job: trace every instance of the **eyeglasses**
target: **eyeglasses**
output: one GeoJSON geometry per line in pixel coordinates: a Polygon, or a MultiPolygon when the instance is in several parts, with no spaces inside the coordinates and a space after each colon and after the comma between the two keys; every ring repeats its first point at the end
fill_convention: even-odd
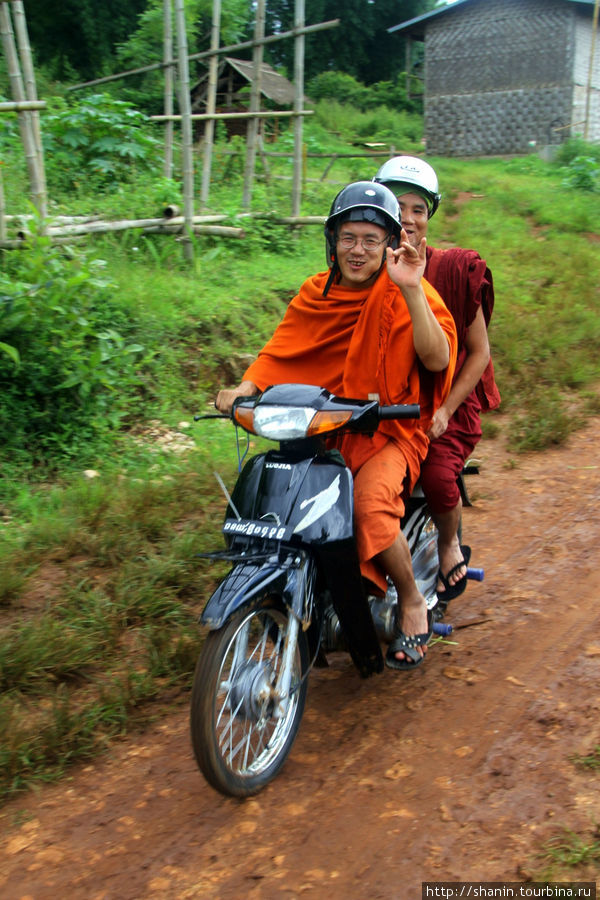
{"type": "Polygon", "coordinates": [[[385,242],[390,238],[388,233],[381,241],[371,237],[369,237],[362,239],[350,234],[344,234],[338,238],[338,242],[341,247],[346,250],[353,249],[357,243],[360,243],[363,249],[369,252],[374,252],[385,242]]]}

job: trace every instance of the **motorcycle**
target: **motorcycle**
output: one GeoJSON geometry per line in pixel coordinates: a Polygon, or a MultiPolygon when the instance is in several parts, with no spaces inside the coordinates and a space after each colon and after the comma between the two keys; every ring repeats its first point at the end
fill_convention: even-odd
{"type": "MultiPolygon", "coordinates": [[[[192,744],[197,764],[210,785],[227,796],[244,797],[258,792],[279,773],[297,735],[306,700],[310,668],[327,664],[327,652],[348,651],[362,678],[381,672],[385,666],[380,644],[392,640],[397,599],[391,582],[385,598],[368,596],[361,576],[353,528],[353,481],[340,453],[326,448],[326,438],[337,433],[373,433],[383,419],[418,418],[418,405],[380,406],[377,401],[344,399],[311,385],[276,385],[255,397],[236,400],[231,416],[235,424],[248,433],[279,442],[279,448],[256,454],[243,467],[230,497],[222,483],[228,500],[223,529],[227,549],[203,554],[204,558],[229,561],[233,566],[207,602],[199,621],[209,628],[193,677],[190,718],[192,744]]],[[[402,527],[410,548],[416,582],[436,620],[437,532],[422,492],[417,488],[407,502],[402,527]]],[[[433,630],[445,634],[452,628],[437,620],[433,630]]],[[[481,571],[470,569],[469,577],[483,577],[481,571]]]]}

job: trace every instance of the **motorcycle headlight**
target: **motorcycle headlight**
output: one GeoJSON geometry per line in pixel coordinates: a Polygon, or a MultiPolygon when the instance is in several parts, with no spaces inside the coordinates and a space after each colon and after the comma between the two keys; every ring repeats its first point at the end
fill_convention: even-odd
{"type": "Polygon", "coordinates": [[[258,406],[251,409],[241,407],[237,408],[234,415],[237,422],[246,430],[268,439],[280,441],[299,439],[335,430],[340,427],[351,418],[351,411],[316,411],[311,407],[258,406]]]}
{"type": "Polygon", "coordinates": [[[254,417],[253,421],[255,433],[266,438],[279,441],[303,438],[307,435],[309,425],[315,414],[315,410],[309,407],[293,407],[285,408],[274,406],[259,406],[254,409],[254,417]]]}

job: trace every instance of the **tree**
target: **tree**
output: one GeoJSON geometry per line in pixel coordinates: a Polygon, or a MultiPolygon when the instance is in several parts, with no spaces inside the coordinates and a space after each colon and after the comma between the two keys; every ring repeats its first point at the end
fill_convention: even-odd
{"type": "Polygon", "coordinates": [[[147,0],[102,0],[102,4],[94,0],[61,0],[60,4],[52,0],[27,0],[26,9],[28,30],[37,65],[44,65],[52,77],[59,79],[78,77],[87,79],[106,74],[116,44],[125,39],[135,28],[138,16],[147,5],[147,0]]]}
{"type": "MultiPolygon", "coordinates": [[[[324,71],[335,70],[349,74],[366,84],[394,80],[399,73],[405,70],[404,38],[387,32],[389,27],[427,12],[435,7],[437,0],[344,0],[343,5],[337,0],[306,0],[306,24],[313,24],[338,18],[342,21],[337,28],[315,33],[306,37],[305,74],[307,81],[324,71]]],[[[270,0],[267,4],[267,33],[290,30],[294,23],[294,0],[270,0]]],[[[289,74],[293,69],[293,41],[283,41],[269,46],[268,55],[273,64],[283,66],[289,74]]]]}
{"type": "MultiPolygon", "coordinates": [[[[146,9],[139,17],[136,29],[117,47],[116,62],[116,71],[131,70],[163,59],[163,12],[164,0],[146,0],[146,9]]],[[[186,27],[189,53],[192,54],[208,50],[210,46],[213,0],[185,0],[186,27]]],[[[162,102],[164,75],[160,70],[130,79],[120,87],[120,96],[148,110],[158,111],[162,102]]],[[[221,45],[227,45],[246,39],[246,31],[251,13],[251,2],[247,0],[222,0],[220,37],[221,45]]],[[[192,78],[199,71],[205,72],[202,62],[191,65],[192,78]]]]}

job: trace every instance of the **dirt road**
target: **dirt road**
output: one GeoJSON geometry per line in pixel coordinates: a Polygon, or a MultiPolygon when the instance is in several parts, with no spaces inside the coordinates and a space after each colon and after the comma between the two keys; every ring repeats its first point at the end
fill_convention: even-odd
{"type": "MultiPolygon", "coordinates": [[[[600,746],[600,620],[598,564],[600,537],[600,420],[596,420],[563,448],[523,457],[508,453],[501,439],[481,443],[477,456],[482,459],[482,475],[469,481],[476,505],[464,513],[464,538],[473,548],[472,564],[486,568],[485,582],[470,584],[465,595],[451,604],[446,620],[454,624],[453,642],[431,645],[426,663],[410,674],[391,671],[362,682],[346,655],[332,655],[330,669],[312,672],[305,717],[295,747],[280,777],[256,798],[239,802],[219,796],[202,781],[191,755],[186,707],[178,708],[153,730],[130,738],[94,764],[75,770],[61,783],[18,798],[3,810],[0,819],[0,897],[4,900],[169,900],[188,898],[384,898],[390,900],[420,899],[422,881],[526,881],[544,865],[537,855],[548,839],[566,827],[589,839],[600,818],[599,774],[576,767],[571,758],[600,746]]],[[[595,878],[589,868],[560,878],[595,878]]]]}

